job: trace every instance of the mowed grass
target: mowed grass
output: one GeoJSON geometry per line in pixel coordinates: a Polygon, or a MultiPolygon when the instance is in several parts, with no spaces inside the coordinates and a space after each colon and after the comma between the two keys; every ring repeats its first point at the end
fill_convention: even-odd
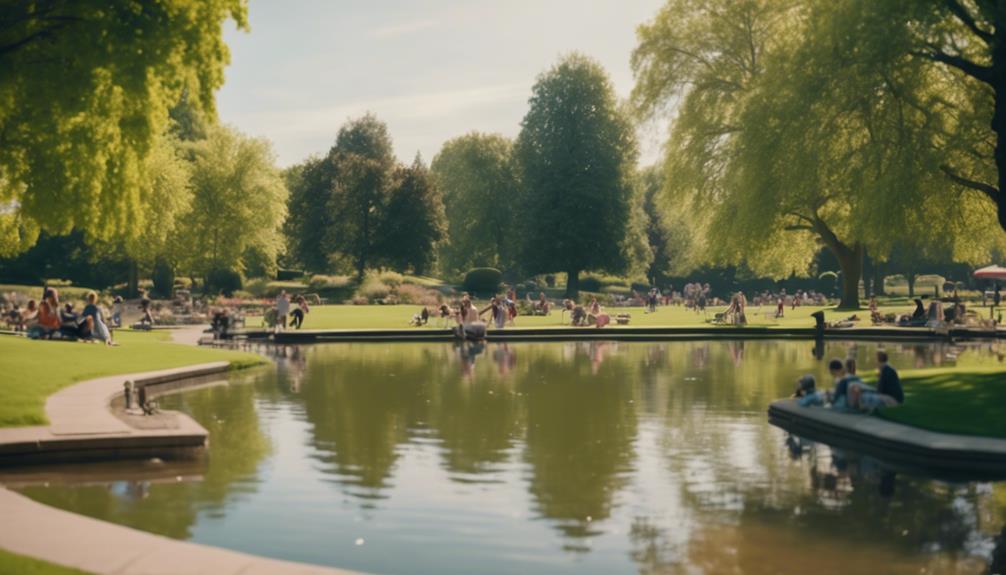
{"type": "Polygon", "coordinates": [[[169,334],[163,331],[147,332],[133,332],[118,330],[115,334],[119,347],[108,347],[103,345],[71,342],[30,340],[22,337],[0,336],[0,427],[47,424],[44,407],[47,396],[71,384],[102,376],[166,369],[216,361],[231,361],[235,368],[265,363],[261,356],[249,353],[203,348],[171,343],[169,334]]]}
{"type": "MultiPolygon", "coordinates": [[[[303,329],[396,329],[407,328],[413,316],[422,309],[419,305],[326,305],[312,307],[304,322],[303,329]]],[[[708,326],[717,313],[725,311],[726,306],[707,308],[705,313],[697,313],[680,306],[659,306],[655,313],[647,313],[643,307],[611,307],[604,310],[612,316],[622,313],[631,313],[630,326],[656,326],[679,327],[708,326]]],[[[860,319],[857,325],[870,326],[869,311],[863,310],[857,312],[837,311],[830,307],[802,306],[795,309],[786,308],[784,318],[775,319],[775,306],[749,307],[747,311],[748,326],[765,327],[811,327],[815,324],[811,314],[824,308],[827,321],[835,321],[847,318],[855,313],[860,319]]],[[[551,328],[569,326],[569,313],[563,315],[555,308],[549,316],[517,316],[514,327],[551,328]]],[[[914,306],[885,306],[880,309],[881,313],[910,313],[914,306]]],[[[247,321],[247,327],[260,327],[262,323],[261,317],[250,317],[247,321]]],[[[439,318],[433,317],[426,328],[438,328],[444,324],[439,318]]],[[[608,329],[618,329],[618,325],[611,325],[608,329]]],[[[480,302],[480,309],[487,304],[480,302]]]]}
{"type": "Polygon", "coordinates": [[[0,574],[23,575],[88,575],[83,571],[61,566],[12,553],[0,549],[0,574]]]}
{"type": "Polygon", "coordinates": [[[902,379],[906,398],[904,406],[882,410],[879,414],[883,419],[934,431],[967,435],[1006,438],[1006,372],[999,368],[970,368],[966,369],[943,368],[903,372],[902,379]]]}

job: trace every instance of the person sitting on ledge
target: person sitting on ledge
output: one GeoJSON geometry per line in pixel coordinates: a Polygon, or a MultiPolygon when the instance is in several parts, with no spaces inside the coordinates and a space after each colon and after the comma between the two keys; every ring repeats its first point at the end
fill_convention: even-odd
{"type": "Polygon", "coordinates": [[[826,403],[826,395],[816,390],[816,381],[813,375],[808,374],[801,377],[798,381],[796,390],[794,396],[801,407],[822,406],[826,403]]]}
{"type": "Polygon", "coordinates": [[[842,410],[850,408],[849,394],[849,389],[850,385],[863,385],[861,380],[857,375],[847,373],[842,361],[837,359],[832,359],[829,363],[829,371],[835,382],[835,386],[829,397],[832,408],[842,410]]]}
{"type": "Polygon", "coordinates": [[[877,353],[878,369],[878,384],[876,389],[865,386],[858,386],[854,389],[850,389],[850,405],[863,411],[872,412],[881,407],[895,407],[904,403],[904,394],[897,371],[888,364],[888,354],[880,349],[877,353]]]}

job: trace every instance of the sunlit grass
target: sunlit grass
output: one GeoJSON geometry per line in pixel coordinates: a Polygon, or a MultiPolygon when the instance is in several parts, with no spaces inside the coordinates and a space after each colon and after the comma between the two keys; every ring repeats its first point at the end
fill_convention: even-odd
{"type": "Polygon", "coordinates": [[[12,553],[0,549],[0,573],[6,574],[29,575],[88,575],[84,572],[76,569],[61,566],[12,553]]]}
{"type": "Polygon", "coordinates": [[[904,406],[881,411],[880,416],[891,421],[935,431],[962,434],[1006,438],[1006,372],[1000,367],[958,369],[954,368],[945,368],[903,372],[902,379],[906,398],[904,406]]]}
{"type": "Polygon", "coordinates": [[[232,351],[202,348],[170,343],[166,332],[132,332],[121,330],[115,334],[119,347],[74,342],[42,341],[10,336],[0,337],[0,427],[46,424],[44,405],[47,397],[70,384],[102,376],[166,369],[216,361],[231,361],[237,368],[264,362],[261,357],[253,354],[232,351]]]}

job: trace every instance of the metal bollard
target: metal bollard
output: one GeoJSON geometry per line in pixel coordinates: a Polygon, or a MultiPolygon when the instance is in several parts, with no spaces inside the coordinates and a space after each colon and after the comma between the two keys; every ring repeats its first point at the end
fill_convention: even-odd
{"type": "Polygon", "coordinates": [[[138,401],[139,407],[146,412],[147,399],[145,386],[140,386],[137,391],[138,401]]]}
{"type": "Polygon", "coordinates": [[[124,384],[125,409],[128,410],[132,408],[133,395],[134,389],[132,380],[127,380],[124,384]]]}

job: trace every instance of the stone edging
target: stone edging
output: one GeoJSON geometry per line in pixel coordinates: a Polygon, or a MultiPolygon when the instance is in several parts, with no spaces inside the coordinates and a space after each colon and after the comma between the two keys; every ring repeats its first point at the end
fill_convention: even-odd
{"type": "Polygon", "coordinates": [[[230,368],[230,362],[212,362],[187,367],[132,374],[108,376],[74,384],[59,391],[47,399],[45,409],[50,422],[48,426],[17,427],[0,429],[0,465],[15,465],[108,459],[161,457],[162,459],[197,456],[206,444],[209,432],[185,414],[172,412],[171,425],[156,429],[141,429],[131,426],[111,412],[110,404],[123,395],[123,383],[131,379],[135,385],[150,388],[227,372],[230,368]]]}
{"type": "Polygon", "coordinates": [[[862,414],[838,412],[818,407],[800,407],[793,398],[773,402],[768,409],[769,421],[778,427],[805,438],[870,455],[899,466],[947,477],[1006,477],[1006,439],[970,436],[929,431],[862,414]]]}
{"type": "Polygon", "coordinates": [[[0,526],[0,547],[11,552],[82,570],[97,575],[329,575],[349,575],[348,571],[266,558],[206,545],[175,540],[60,510],[35,502],[24,496],[0,487],[0,514],[4,519],[0,526]]]}

